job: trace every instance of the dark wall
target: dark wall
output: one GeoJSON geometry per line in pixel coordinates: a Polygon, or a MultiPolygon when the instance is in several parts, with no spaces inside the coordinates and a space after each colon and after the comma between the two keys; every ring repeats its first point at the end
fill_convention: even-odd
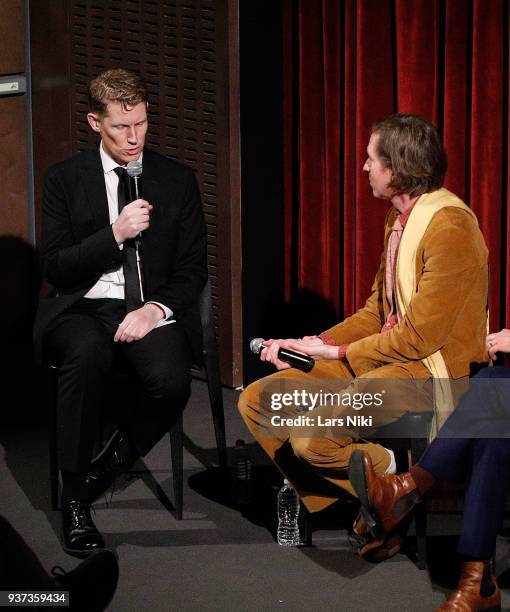
{"type": "Polygon", "coordinates": [[[282,129],[282,10],[280,0],[264,0],[256,2],[240,2],[240,66],[241,82],[242,236],[243,330],[244,384],[273,370],[249,353],[249,340],[254,337],[278,337],[281,332],[281,321],[277,313],[281,311],[284,303],[283,202],[282,129]]]}
{"type": "Polygon", "coordinates": [[[0,330],[0,387],[2,391],[0,422],[2,427],[10,420],[39,419],[45,417],[38,391],[38,379],[33,357],[32,338],[32,330],[40,279],[40,275],[34,247],[18,236],[0,236],[0,293],[3,298],[0,303],[0,319],[2,323],[0,330]]]}
{"type": "MultiPolygon", "coordinates": [[[[42,411],[36,404],[37,388],[32,349],[32,330],[39,280],[38,268],[34,249],[31,243],[31,224],[29,150],[27,146],[27,127],[29,104],[27,93],[0,96],[0,132],[1,136],[0,161],[2,188],[2,200],[0,211],[0,318],[0,387],[2,391],[0,421],[2,430],[10,419],[27,420],[42,411]]],[[[28,78],[29,68],[26,61],[25,48],[27,37],[25,16],[26,0],[1,0],[0,5],[0,77],[15,81],[20,74],[28,78]]]]}

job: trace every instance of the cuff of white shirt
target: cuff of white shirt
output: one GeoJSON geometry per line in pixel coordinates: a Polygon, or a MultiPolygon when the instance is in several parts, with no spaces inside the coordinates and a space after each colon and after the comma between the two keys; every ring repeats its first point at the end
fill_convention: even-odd
{"type": "Polygon", "coordinates": [[[173,318],[173,312],[171,309],[164,305],[158,302],[154,301],[149,301],[145,303],[151,303],[156,305],[162,309],[165,315],[164,319],[161,320],[165,321],[168,320],[172,318],[173,318]]]}

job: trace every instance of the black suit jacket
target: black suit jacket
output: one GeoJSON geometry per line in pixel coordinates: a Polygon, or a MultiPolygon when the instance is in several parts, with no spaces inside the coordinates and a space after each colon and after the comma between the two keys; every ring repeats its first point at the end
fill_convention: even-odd
{"type": "MultiPolygon", "coordinates": [[[[122,263],[122,252],[115,241],[109,219],[107,196],[99,149],[81,153],[50,168],[46,176],[43,201],[43,254],[45,274],[50,284],[49,294],[40,300],[35,325],[36,352],[39,357],[44,331],[55,317],[88,292],[104,272],[117,267],[122,263]]],[[[195,362],[200,362],[201,344],[201,328],[196,301],[207,279],[206,232],[200,197],[195,177],[191,169],[145,148],[143,158],[143,197],[153,205],[150,217],[150,226],[143,234],[142,244],[146,301],[157,301],[169,307],[188,335],[195,362]]]]}

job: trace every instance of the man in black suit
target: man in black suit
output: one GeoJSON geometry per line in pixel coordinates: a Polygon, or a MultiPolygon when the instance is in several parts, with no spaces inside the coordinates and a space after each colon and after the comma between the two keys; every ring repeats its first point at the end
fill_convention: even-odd
{"type": "Polygon", "coordinates": [[[137,458],[147,453],[168,429],[189,398],[191,360],[200,354],[201,330],[196,301],[207,278],[205,225],[197,184],[191,169],[144,148],[147,127],[147,91],[141,76],[124,69],[108,69],[90,83],[88,125],[102,137],[99,147],[53,166],[46,175],[43,206],[44,270],[53,290],[41,300],[36,321],[35,338],[47,360],[60,366],[57,413],[57,440],[59,464],[63,481],[62,500],[64,549],[72,554],[84,556],[105,545],[90,516],[90,503],[110,487],[115,477],[130,467],[137,458]],[[106,387],[113,360],[121,357],[133,371],[141,395],[133,413],[96,458],[92,456],[106,387]],[[126,173],[126,164],[135,161],[143,163],[143,199],[130,196],[132,183],[126,173]]]}

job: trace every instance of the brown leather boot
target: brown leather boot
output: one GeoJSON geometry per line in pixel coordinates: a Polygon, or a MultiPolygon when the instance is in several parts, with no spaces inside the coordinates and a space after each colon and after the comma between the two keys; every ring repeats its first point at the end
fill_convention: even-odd
{"type": "Polygon", "coordinates": [[[372,539],[358,549],[357,553],[367,561],[374,563],[379,563],[388,559],[399,553],[403,545],[403,540],[401,535],[397,533],[390,534],[384,535],[380,538],[376,539],[372,539]]]}
{"type": "Polygon", "coordinates": [[[388,559],[397,554],[402,549],[404,540],[403,534],[407,531],[408,524],[404,520],[399,524],[396,530],[389,533],[382,534],[380,538],[373,538],[365,524],[361,511],[355,519],[352,529],[353,533],[350,537],[350,542],[354,553],[359,555],[369,562],[378,563],[388,559]]]}
{"type": "Polygon", "coordinates": [[[492,561],[472,561],[463,563],[461,578],[456,588],[451,594],[448,600],[435,611],[437,612],[456,612],[501,611],[501,594],[495,578],[492,561]]]}
{"type": "Polygon", "coordinates": [[[378,539],[384,534],[392,531],[420,500],[416,484],[409,473],[379,476],[375,473],[369,455],[362,451],[356,450],[351,457],[349,467],[349,479],[361,503],[361,512],[366,526],[374,538],[378,539]]]}
{"type": "Polygon", "coordinates": [[[363,518],[361,512],[359,512],[353,524],[352,529],[355,535],[361,537],[365,536],[369,533],[363,518]]]}

